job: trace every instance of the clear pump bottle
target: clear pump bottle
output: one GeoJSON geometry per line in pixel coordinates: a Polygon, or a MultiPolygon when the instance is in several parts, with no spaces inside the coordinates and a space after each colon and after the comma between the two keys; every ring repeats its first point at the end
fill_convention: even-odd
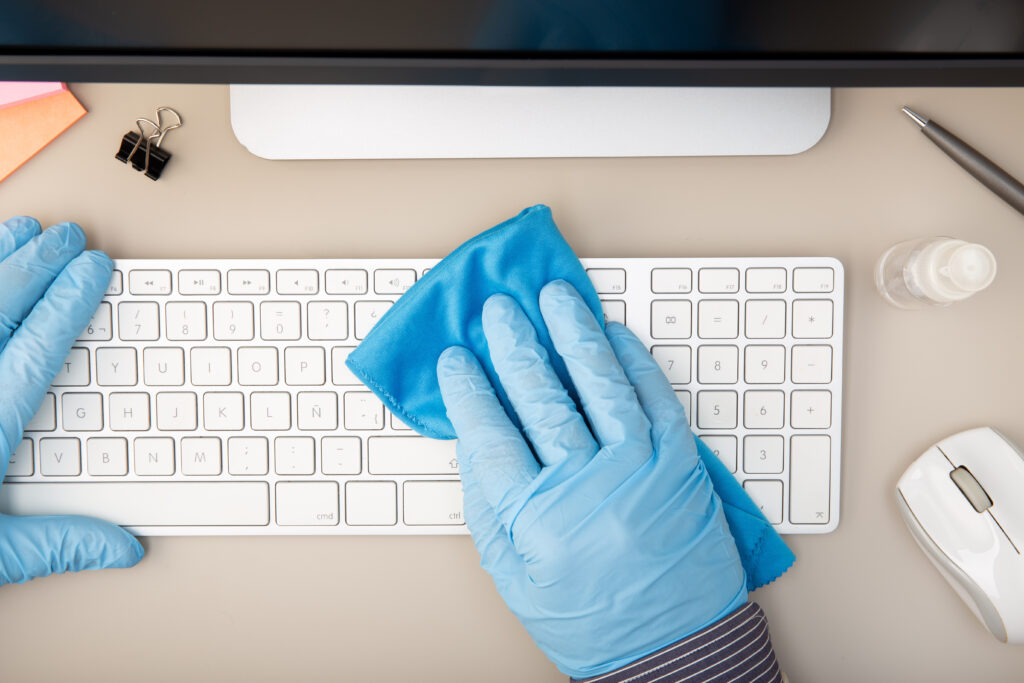
{"type": "Polygon", "coordinates": [[[934,306],[944,306],[965,299],[989,286],[996,275],[996,261],[991,251],[981,245],[947,237],[931,237],[901,242],[888,249],[878,261],[875,274],[876,285],[883,298],[896,307],[907,309],[919,309],[934,306]]]}

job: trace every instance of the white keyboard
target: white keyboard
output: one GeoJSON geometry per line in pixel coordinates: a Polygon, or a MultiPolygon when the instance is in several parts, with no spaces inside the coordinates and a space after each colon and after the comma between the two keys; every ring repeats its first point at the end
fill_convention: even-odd
{"type": "MultiPolygon", "coordinates": [[[[0,496],[0,511],[16,514],[87,514],[113,521],[140,535],[277,534],[411,534],[465,533],[454,443],[424,439],[406,428],[346,368],[343,361],[383,314],[437,260],[120,260],[104,302],[72,351],[12,458],[0,496]]],[[[836,528],[839,517],[843,311],[843,267],[831,258],[633,259],[583,259],[609,319],[624,322],[648,345],[674,385],[694,428],[730,469],[781,533],[824,533],[836,528]]]]}

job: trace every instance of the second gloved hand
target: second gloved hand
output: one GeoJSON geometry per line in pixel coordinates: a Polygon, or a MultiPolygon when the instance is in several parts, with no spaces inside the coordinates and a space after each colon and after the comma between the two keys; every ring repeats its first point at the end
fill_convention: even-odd
{"type": "Polygon", "coordinates": [[[524,428],[526,439],[507,417],[477,359],[466,348],[450,347],[438,360],[438,377],[450,419],[457,434],[465,519],[487,569],[504,599],[542,649],[564,673],[580,678],[609,672],[712,624],[747,601],[746,578],[719,499],[701,462],[684,412],[671,386],[644,345],[624,326],[610,323],[604,332],[576,291],[564,281],[554,281],[541,290],[540,307],[554,346],[567,366],[586,415],[581,415],[554,372],[529,320],[513,298],[496,294],[484,304],[483,324],[493,364],[524,428]]]}
{"type": "MultiPolygon", "coordinates": [[[[110,258],[99,252],[84,252],[85,236],[79,226],[65,222],[40,233],[40,224],[32,218],[17,217],[0,224],[0,482],[4,478],[10,456],[22,441],[23,430],[36,412],[74,342],[90,320],[110,281],[112,268],[110,258]]],[[[90,518],[73,516],[18,517],[0,514],[0,585],[67,571],[132,566],[143,556],[143,548],[131,535],[113,524],[90,518]]]]}

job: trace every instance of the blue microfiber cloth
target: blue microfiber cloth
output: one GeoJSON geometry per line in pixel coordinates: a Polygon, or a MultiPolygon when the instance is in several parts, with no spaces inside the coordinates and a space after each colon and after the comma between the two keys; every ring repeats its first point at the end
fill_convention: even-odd
{"type": "MultiPolygon", "coordinates": [[[[475,352],[510,417],[517,419],[492,367],[480,317],[484,301],[494,293],[505,293],[516,299],[534,325],[560,379],[572,391],[570,379],[547,334],[537,299],[543,285],[560,278],[574,285],[599,320],[603,321],[600,301],[582,265],[556,227],[547,206],[538,205],[464,243],[409,289],[375,326],[347,360],[348,367],[405,423],[424,436],[448,440],[456,436],[447,417],[436,376],[436,362],[443,349],[459,344],[475,352]]],[[[698,451],[720,498],[746,572],[749,591],[772,581],[792,566],[795,556],[725,466],[699,438],[698,451]]]]}

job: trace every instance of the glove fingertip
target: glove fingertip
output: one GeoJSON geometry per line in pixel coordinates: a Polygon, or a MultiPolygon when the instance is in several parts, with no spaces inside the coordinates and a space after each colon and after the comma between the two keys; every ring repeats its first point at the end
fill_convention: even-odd
{"type": "Polygon", "coordinates": [[[136,565],[142,558],[145,552],[141,544],[133,535],[116,525],[93,518],[69,517],[65,540],[66,545],[61,549],[67,561],[67,571],[76,571],[84,569],[126,568],[136,565]]]}
{"type": "Polygon", "coordinates": [[[437,367],[438,378],[443,382],[448,377],[460,375],[473,371],[478,366],[478,362],[472,352],[466,348],[461,346],[452,346],[445,349],[438,358],[437,367]]]}
{"type": "Polygon", "coordinates": [[[112,272],[113,268],[113,262],[109,256],[105,252],[98,250],[86,250],[82,256],[98,266],[105,268],[112,272]]]}
{"type": "Polygon", "coordinates": [[[12,217],[3,223],[11,233],[18,244],[22,244],[32,237],[40,232],[41,228],[39,221],[32,217],[19,215],[12,217]]]}

